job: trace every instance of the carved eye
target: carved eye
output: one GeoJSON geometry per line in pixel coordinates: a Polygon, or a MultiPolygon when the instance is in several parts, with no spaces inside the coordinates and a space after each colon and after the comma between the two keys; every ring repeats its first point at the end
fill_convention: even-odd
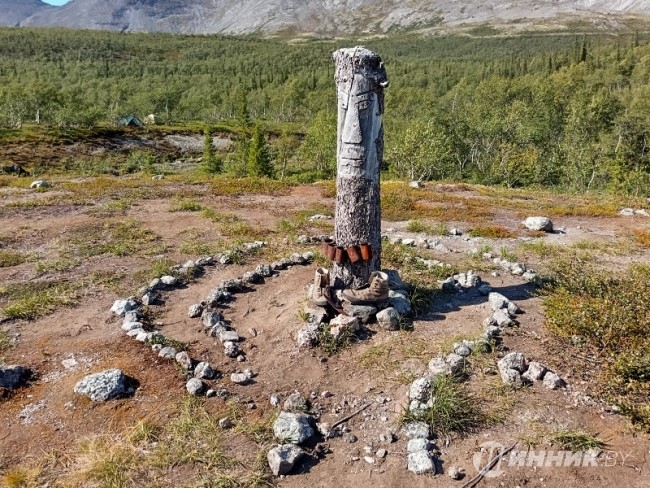
{"type": "Polygon", "coordinates": [[[363,110],[368,109],[370,105],[369,101],[365,100],[367,101],[362,101],[358,104],[358,108],[359,110],[363,110]]]}

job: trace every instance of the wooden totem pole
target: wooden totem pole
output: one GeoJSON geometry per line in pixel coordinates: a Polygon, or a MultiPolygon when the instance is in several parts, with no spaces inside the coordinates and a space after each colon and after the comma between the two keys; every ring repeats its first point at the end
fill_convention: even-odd
{"type": "Polygon", "coordinates": [[[380,269],[381,247],[380,173],[383,155],[383,134],[384,88],[388,86],[387,75],[380,57],[364,47],[339,49],[333,53],[338,108],[337,143],[337,194],[334,239],[344,258],[334,262],[330,277],[330,284],[334,289],[356,288],[366,283],[371,273],[380,269]],[[364,254],[367,259],[356,259],[363,244],[363,251],[371,250],[371,256],[364,254]]]}

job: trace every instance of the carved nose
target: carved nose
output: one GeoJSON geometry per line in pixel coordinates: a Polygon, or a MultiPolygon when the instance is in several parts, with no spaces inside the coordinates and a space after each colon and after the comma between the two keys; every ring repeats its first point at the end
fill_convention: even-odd
{"type": "Polygon", "coordinates": [[[345,143],[362,144],[362,137],[361,130],[358,117],[358,114],[354,114],[352,110],[348,109],[346,116],[345,133],[343,139],[345,143]]]}

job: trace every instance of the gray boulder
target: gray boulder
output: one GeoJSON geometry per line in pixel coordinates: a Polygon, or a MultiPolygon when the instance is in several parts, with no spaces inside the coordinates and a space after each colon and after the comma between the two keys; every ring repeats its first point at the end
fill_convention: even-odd
{"type": "Polygon", "coordinates": [[[231,330],[220,330],[218,333],[218,337],[221,343],[223,344],[228,341],[233,342],[237,342],[240,340],[240,336],[235,331],[231,330]]]}
{"type": "Polygon", "coordinates": [[[192,304],[188,309],[188,317],[191,318],[196,318],[201,316],[203,312],[204,307],[200,304],[192,304]]]}
{"type": "Polygon", "coordinates": [[[359,319],[361,323],[366,324],[370,322],[376,316],[377,312],[377,308],[372,306],[358,305],[353,305],[346,301],[343,301],[343,309],[348,316],[355,317],[359,319]]]}
{"type": "Polygon", "coordinates": [[[296,462],[304,455],[304,451],[299,447],[293,444],[283,444],[272,448],[268,453],[267,458],[270,468],[274,475],[279,476],[288,474],[293,468],[296,462]]]}
{"type": "Polygon", "coordinates": [[[523,376],[527,379],[531,381],[541,381],[548,369],[539,362],[531,361],[528,365],[528,367],[523,376]]]}
{"type": "Polygon", "coordinates": [[[23,386],[29,379],[32,375],[32,371],[28,368],[17,365],[0,365],[0,388],[13,389],[23,386]]]}
{"type": "Polygon", "coordinates": [[[466,361],[465,358],[455,353],[450,353],[445,359],[446,363],[450,366],[452,374],[457,374],[463,371],[466,365],[466,361]]]}
{"type": "Polygon", "coordinates": [[[428,439],[429,435],[429,425],[423,422],[410,422],[405,424],[402,430],[405,436],[411,439],[418,439],[416,438],[428,439]]]}
{"type": "Polygon", "coordinates": [[[50,183],[44,180],[37,180],[35,181],[34,181],[30,184],[30,188],[33,189],[49,188],[50,187],[50,183]]]}
{"type": "Polygon", "coordinates": [[[229,357],[232,358],[238,357],[241,352],[238,346],[235,342],[228,341],[223,344],[224,348],[224,354],[229,357]]]}
{"type": "Polygon", "coordinates": [[[160,281],[164,286],[169,287],[173,287],[173,286],[177,285],[179,280],[175,277],[170,275],[166,275],[161,277],[160,276],[160,281]]]}
{"type": "Polygon", "coordinates": [[[274,436],[282,443],[299,444],[303,443],[312,437],[316,433],[312,427],[312,418],[304,413],[292,413],[282,411],[273,425],[274,436]]]}
{"type": "Polygon", "coordinates": [[[514,388],[521,388],[524,384],[524,380],[521,375],[520,372],[514,369],[500,369],[500,373],[503,383],[513,387],[514,388]]]}
{"type": "Polygon", "coordinates": [[[231,381],[236,384],[243,385],[247,384],[251,381],[253,377],[253,373],[250,369],[246,369],[243,373],[231,373],[231,381]]]}
{"type": "Polygon", "coordinates": [[[307,401],[301,393],[297,391],[295,391],[288,396],[283,405],[285,411],[295,411],[299,412],[306,411],[308,407],[307,401]]]}
{"type": "Polygon", "coordinates": [[[159,357],[167,359],[175,359],[176,355],[179,352],[173,347],[167,346],[161,348],[158,355],[159,357]]]}
{"type": "Polygon", "coordinates": [[[127,378],[121,370],[117,369],[110,369],[102,372],[89,375],[80,380],[74,387],[75,393],[89,397],[92,401],[101,402],[129,395],[132,391],[127,384],[127,378]]]}
{"type": "Polygon", "coordinates": [[[202,321],[205,328],[211,328],[215,326],[215,325],[223,320],[223,317],[221,313],[216,311],[209,311],[207,310],[202,313],[202,321]]]}
{"type": "Polygon", "coordinates": [[[128,312],[137,310],[139,308],[140,304],[135,297],[130,297],[124,300],[116,300],[110,310],[117,315],[124,316],[128,312]]]}
{"type": "Polygon", "coordinates": [[[381,311],[376,314],[376,318],[378,323],[383,329],[388,330],[395,330],[399,327],[400,315],[393,307],[389,307],[381,311]]]}
{"type": "Polygon", "coordinates": [[[430,396],[431,392],[431,379],[428,377],[423,377],[415,380],[411,383],[409,387],[408,398],[411,400],[416,400],[420,402],[427,402],[430,396]]]}
{"type": "Polygon", "coordinates": [[[510,316],[505,309],[501,309],[494,312],[493,316],[494,322],[499,327],[509,327],[515,324],[513,320],[512,320],[510,316]]]}
{"type": "Polygon", "coordinates": [[[121,329],[128,333],[132,330],[137,329],[143,329],[143,325],[141,322],[137,321],[124,321],[121,327],[121,329]]]}
{"type": "Polygon", "coordinates": [[[548,371],[544,376],[542,383],[545,388],[554,390],[565,386],[565,382],[554,372],[548,371]]]}
{"type": "Polygon", "coordinates": [[[429,440],[425,438],[415,438],[409,440],[407,444],[407,453],[412,453],[420,451],[427,451],[431,448],[431,444],[429,440]]]}
{"type": "Polygon", "coordinates": [[[518,352],[510,352],[498,361],[498,366],[499,370],[513,369],[519,372],[519,373],[523,373],[526,369],[526,365],[525,358],[523,354],[518,352]]]}
{"type": "Polygon", "coordinates": [[[428,364],[428,368],[431,373],[435,376],[442,375],[448,375],[452,374],[452,369],[450,365],[441,357],[435,357],[430,360],[428,364]]]}
{"type": "Polygon", "coordinates": [[[436,470],[433,460],[427,451],[421,450],[408,454],[408,470],[412,472],[417,475],[425,474],[428,473],[435,474],[436,470]]]}
{"type": "Polygon", "coordinates": [[[210,379],[214,377],[215,373],[208,362],[201,362],[194,368],[194,377],[201,379],[210,379]]]}
{"type": "Polygon", "coordinates": [[[197,396],[201,394],[204,388],[204,384],[200,379],[196,378],[192,378],[187,381],[186,386],[187,391],[190,395],[197,396]]]}
{"type": "Polygon", "coordinates": [[[191,370],[192,368],[192,361],[188,353],[184,351],[177,353],[175,357],[176,362],[180,365],[186,370],[191,370]]]}
{"type": "Polygon", "coordinates": [[[407,292],[399,290],[394,290],[390,289],[389,292],[389,302],[390,306],[394,308],[398,314],[402,316],[407,315],[411,312],[412,308],[407,292]]]}
{"type": "Polygon", "coordinates": [[[504,308],[507,308],[508,303],[510,302],[508,298],[501,294],[496,292],[491,292],[488,296],[488,301],[493,311],[497,311],[504,308]]]}
{"type": "Polygon", "coordinates": [[[318,329],[319,331],[319,325],[314,323],[310,323],[302,326],[299,330],[297,334],[296,342],[300,348],[306,348],[315,347],[319,342],[318,329]]]}
{"type": "Polygon", "coordinates": [[[553,223],[549,218],[537,216],[538,217],[528,217],[523,223],[524,226],[530,230],[536,231],[553,232],[553,223]]]}

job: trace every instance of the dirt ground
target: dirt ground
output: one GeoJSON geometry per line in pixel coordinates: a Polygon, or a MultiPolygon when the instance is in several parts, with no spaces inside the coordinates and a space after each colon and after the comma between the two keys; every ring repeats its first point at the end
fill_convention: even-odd
{"type": "MultiPolygon", "coordinates": [[[[557,351],[555,340],[544,327],[542,300],[524,279],[504,273],[493,277],[489,268],[479,271],[480,278],[521,306],[525,313],[503,339],[503,348],[523,352],[528,360],[540,360],[568,382],[569,387],[551,392],[538,385],[514,392],[494,404],[494,409],[504,409],[503,420],[466,435],[435,438],[440,468],[437,476],[417,476],[406,470],[406,439],[398,427],[408,383],[402,379],[425,371],[429,359],[450,346],[456,336],[478,336],[489,313],[486,297],[471,293],[441,295],[426,312],[414,318],[411,331],[388,332],[371,323],[365,338],[330,356],[320,349],[299,350],[294,337],[303,323],[299,313],[306,303],[305,294],[317,265],[293,266],[238,297],[223,313],[243,339],[244,363],[225,357],[219,342],[205,333],[199,319],[188,319],[187,307],[202,300],[221,280],[237,277],[261,263],[298,251],[319,250],[314,246],[299,246],[278,229],[278,222],[318,205],[334,209],[334,199],[322,197],[320,186],[299,186],[284,195],[211,196],[209,189],[174,181],[169,190],[183,195],[192,190],[202,205],[237,215],[270,243],[268,251],[246,257],[242,264],[207,266],[206,273],[184,287],[164,292],[164,303],[153,307],[157,328],[164,334],[186,344],[192,358],[208,361],[223,377],[209,383],[213,389],[227,388],[231,400],[246,406],[249,416],[262,419],[275,412],[268,399],[275,392],[283,398],[295,390],[310,398],[312,411],[319,413],[321,422],[333,423],[369,402],[371,406],[345,424],[358,440],[350,443],[350,435],[327,440],[328,451],[320,459],[304,461],[292,474],[275,480],[280,487],[439,487],[460,486],[478,473],[473,461],[483,443],[491,441],[507,446],[518,440],[517,450],[529,449],[524,439],[534,435],[536,429],[579,428],[598,435],[607,442],[596,466],[574,467],[504,466],[502,474],[482,480],[479,487],[650,486],[650,440],[632,430],[627,420],[590,395],[589,374],[557,351]],[[252,384],[241,386],[230,383],[230,373],[250,368],[256,375],[252,384]],[[446,474],[451,467],[465,468],[466,477],[455,482],[446,474]],[[381,442],[380,435],[390,429],[398,434],[397,442],[381,442]],[[374,455],[380,447],[388,450],[385,459],[374,455]]],[[[71,283],[98,272],[127,282],[113,287],[92,284],[75,305],[60,308],[35,320],[7,319],[0,326],[13,343],[4,354],[4,363],[28,366],[38,374],[33,383],[0,399],[0,474],[52,451],[63,457],[83,438],[97,434],[122,432],[142,418],[163,425],[175,416],[179,400],[186,396],[184,376],[172,361],[161,359],[146,346],[127,337],[120,328],[121,320],[108,311],[115,300],[147,283],[135,281],[135,271],[150,265],[153,256],[104,254],[81,259],[78,265],[63,271],[37,272],[35,262],[56,258],[61,239],[101,222],[132,220],[157,235],[165,247],[164,255],[176,263],[197,257],[179,248],[189,228],[203,239],[224,239],[213,223],[197,212],[170,212],[170,198],[137,199],[121,215],[102,217],[88,212],[93,206],[67,205],[65,195],[55,204],[44,206],[11,205],[57,194],[57,184],[45,194],[11,186],[0,188],[0,231],[7,248],[32,256],[26,263],[0,268],[0,286],[59,278],[71,283]],[[140,383],[134,397],[95,404],[73,392],[73,387],[84,375],[117,367],[140,383]]],[[[565,232],[536,237],[550,244],[569,246],[584,242],[601,243],[603,249],[620,246],[634,229],[650,229],[650,217],[607,217],[571,216],[553,218],[556,227],[563,227],[565,232]]],[[[521,229],[522,209],[497,206],[486,196],[484,204],[495,212],[492,220],[521,236],[507,239],[468,238],[466,234],[441,238],[451,252],[418,251],[435,259],[467,267],[467,251],[488,244],[497,252],[503,247],[522,256],[518,245],[533,238],[521,229]]],[[[649,250],[635,249],[631,252],[603,252],[600,258],[606,265],[622,267],[631,262],[650,262],[649,250]]],[[[479,373],[467,379],[470,388],[481,391],[499,387],[498,377],[479,373]]],[[[406,231],[406,221],[383,222],[383,231],[391,236],[417,237],[406,231]]],[[[183,472],[171,469],[161,486],[182,486],[183,472]]],[[[546,263],[533,254],[523,258],[527,266],[542,271],[546,263]]],[[[217,397],[206,399],[206,410],[218,412],[226,400],[217,397]]],[[[475,223],[451,220],[445,224],[465,231],[475,223]]],[[[328,231],[314,226],[303,233],[318,235],[328,231]]],[[[496,356],[485,359],[487,369],[496,365],[496,356]]],[[[468,190],[458,196],[481,197],[476,191],[468,190]]],[[[99,199],[94,206],[104,205],[108,199],[99,199]]],[[[0,296],[0,308],[9,303],[0,296]]],[[[437,192],[433,184],[426,192],[437,192]]]]}

